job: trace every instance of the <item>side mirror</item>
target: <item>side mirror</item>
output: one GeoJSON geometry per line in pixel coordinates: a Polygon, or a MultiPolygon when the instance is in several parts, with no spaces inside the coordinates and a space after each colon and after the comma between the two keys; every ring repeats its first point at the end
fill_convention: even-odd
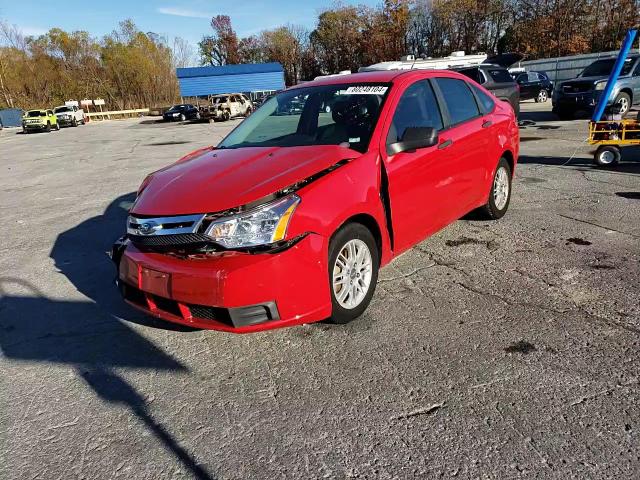
{"type": "Polygon", "coordinates": [[[434,146],[438,143],[438,133],[436,129],[432,127],[409,127],[406,128],[400,141],[389,145],[388,144],[387,151],[389,155],[394,155],[398,153],[434,146]]]}

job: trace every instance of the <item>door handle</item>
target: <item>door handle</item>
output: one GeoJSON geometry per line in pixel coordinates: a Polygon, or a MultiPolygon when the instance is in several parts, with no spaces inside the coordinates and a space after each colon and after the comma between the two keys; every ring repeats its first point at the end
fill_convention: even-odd
{"type": "Polygon", "coordinates": [[[492,121],[488,120],[484,122],[483,121],[482,128],[486,128],[490,127],[493,123],[492,121]]]}
{"type": "Polygon", "coordinates": [[[450,139],[447,140],[443,142],[438,145],[438,149],[444,149],[448,147],[453,144],[452,140],[450,139]]]}

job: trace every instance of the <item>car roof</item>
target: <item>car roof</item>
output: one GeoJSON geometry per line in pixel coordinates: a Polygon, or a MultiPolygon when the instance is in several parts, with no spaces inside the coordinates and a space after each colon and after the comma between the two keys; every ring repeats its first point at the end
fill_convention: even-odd
{"type": "Polygon", "coordinates": [[[311,81],[302,83],[288,89],[303,88],[313,86],[334,85],[348,83],[394,83],[401,77],[415,77],[430,78],[436,76],[449,76],[464,79],[468,78],[452,70],[430,69],[411,69],[407,70],[390,70],[370,71],[350,74],[329,76],[311,81]]]}

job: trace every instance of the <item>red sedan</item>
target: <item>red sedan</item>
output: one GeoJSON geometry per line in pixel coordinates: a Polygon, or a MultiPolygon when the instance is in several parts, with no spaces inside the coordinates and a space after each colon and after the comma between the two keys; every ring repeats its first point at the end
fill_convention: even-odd
{"type": "Polygon", "coordinates": [[[335,323],[347,323],[363,313],[374,294],[379,268],[406,250],[472,210],[479,209],[489,218],[498,219],[507,211],[519,146],[519,132],[512,108],[469,79],[452,71],[380,71],[331,77],[293,87],[274,96],[237,127],[217,146],[198,150],[145,178],[128,218],[127,235],[114,245],[113,255],[123,296],[128,303],[162,319],[196,327],[242,333],[331,319],[335,323]]]}

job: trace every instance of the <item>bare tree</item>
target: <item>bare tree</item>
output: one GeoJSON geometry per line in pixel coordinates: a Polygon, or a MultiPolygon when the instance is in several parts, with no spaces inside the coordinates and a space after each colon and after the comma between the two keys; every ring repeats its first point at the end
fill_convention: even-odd
{"type": "Polygon", "coordinates": [[[172,47],[172,63],[175,68],[182,68],[190,66],[196,63],[195,56],[195,51],[192,45],[184,39],[180,37],[174,37],[172,47]]]}

